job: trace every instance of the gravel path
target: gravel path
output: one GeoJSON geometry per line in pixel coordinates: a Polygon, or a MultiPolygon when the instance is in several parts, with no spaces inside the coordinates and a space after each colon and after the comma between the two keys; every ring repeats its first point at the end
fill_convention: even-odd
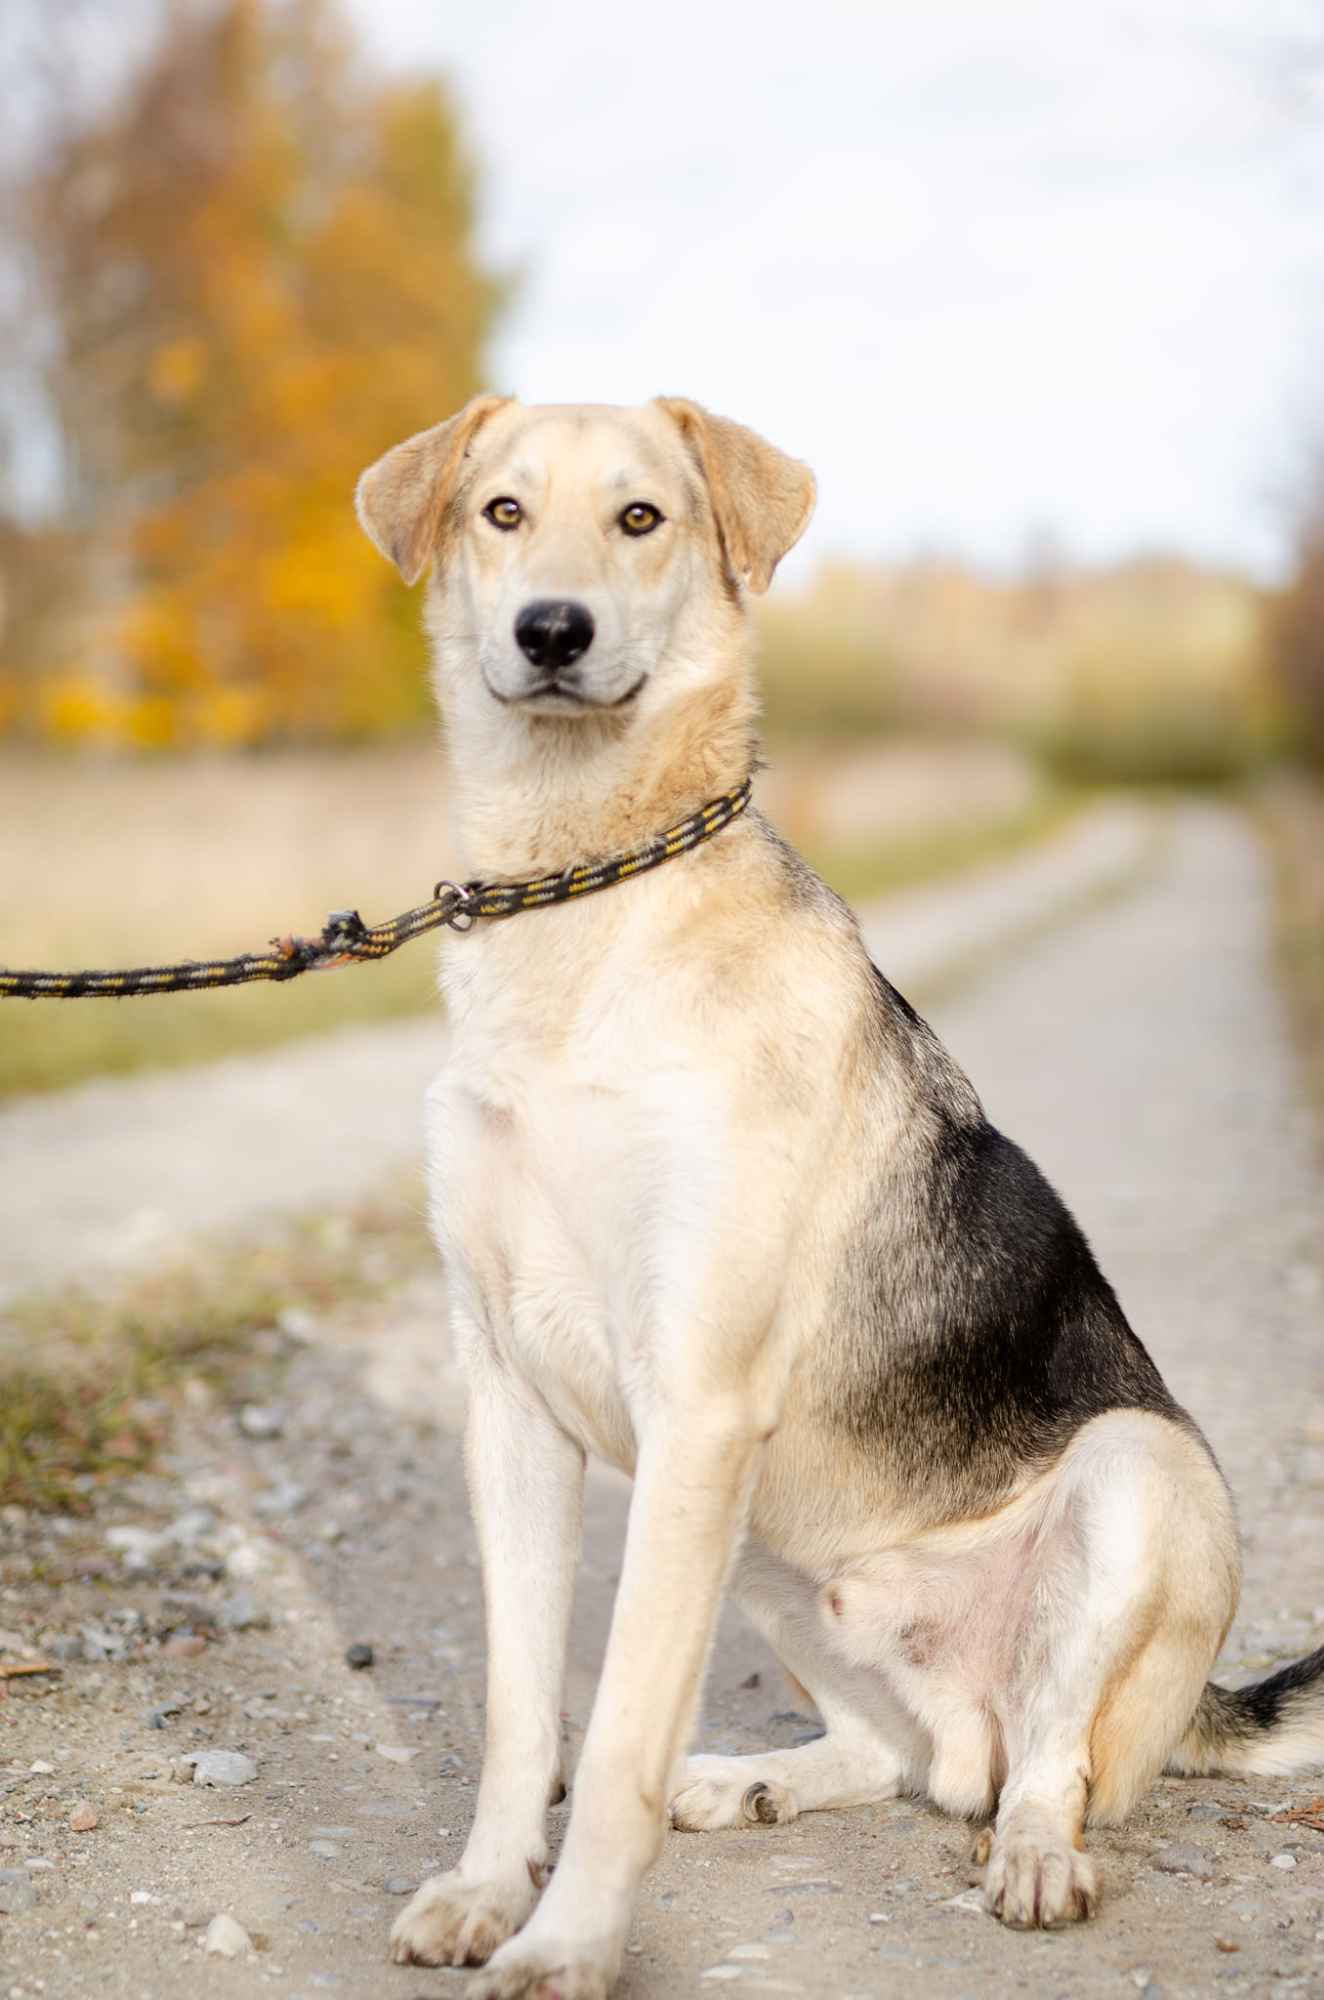
{"type": "MultiPolygon", "coordinates": [[[[404,1889],[458,1853],[473,1801],[482,1688],[479,1592],[454,1440],[459,1399],[446,1393],[439,1435],[419,1414],[438,1370],[442,1286],[433,1278],[354,1318],[288,1326],[246,1391],[265,1400],[255,1415],[198,1402],[189,1432],[159,1478],[125,1481],[93,1521],[5,1520],[0,1647],[60,1646],[67,1662],[60,1682],[16,1681],[0,1709],[0,1903],[32,1904],[0,1922],[0,1992],[30,1996],[337,1996],[350,2000],[459,1994],[460,1975],[385,1968],[382,1940],[404,1889]],[[171,1760],[211,1747],[248,1753],[257,1778],[226,1792],[171,1782],[171,1760]],[[204,1953],[205,1925],[221,1911],[239,1920],[255,1946],[232,1961],[204,1953]],[[352,1673],[343,1649],[371,1639],[372,1669],[352,1673]],[[70,1830],[80,1800],[100,1815],[95,1831],[70,1830]]],[[[1054,932],[1035,934],[932,1013],[994,1115],[1036,1153],[1078,1211],[1144,1337],[1220,1452],[1242,1507],[1249,1576],[1225,1668],[1254,1671],[1324,1639],[1324,1303],[1319,1256],[1321,1192],[1270,969],[1265,869],[1241,822],[1224,810],[1190,805],[1175,812],[1170,842],[1129,891],[1054,932]]],[[[969,1893],[968,1831],[911,1801],[742,1833],[672,1837],[646,1887],[621,1987],[625,2000],[712,1991],[819,1996],[1167,1996],[1324,1994],[1324,1833],[1272,1815],[1324,1791],[1324,1779],[1293,1784],[1163,1781],[1126,1829],[1094,1837],[1107,1899],[1096,1924],[1057,1935],[1011,1935],[980,1913],[969,1893]]],[[[729,1615],[715,1651],[701,1742],[737,1750],[793,1741],[811,1727],[756,1638],[729,1615]]],[[[616,1574],[626,1494],[618,1479],[593,1479],[565,1718],[571,1749],[581,1740],[616,1574]]],[[[889,973],[898,954],[875,935],[889,973]]]]}
{"type": "MultiPolygon", "coordinates": [[[[422,1091],[443,1057],[444,1023],[437,1018],[337,1032],[250,1057],[143,1076],[107,1079],[52,1096],[35,1096],[0,1106],[0,1300],[27,1288],[148,1261],[200,1230],[240,1228],[255,1218],[351,1201],[376,1189],[392,1169],[418,1156],[422,1091]]],[[[1129,872],[1143,850],[1151,820],[1133,808],[1113,804],[1090,812],[1056,839],[1001,866],[879,904],[874,919],[880,948],[901,982],[920,990],[955,959],[988,947],[1129,872]]],[[[119,1004],[188,1005],[186,1000],[119,1004]]]]}

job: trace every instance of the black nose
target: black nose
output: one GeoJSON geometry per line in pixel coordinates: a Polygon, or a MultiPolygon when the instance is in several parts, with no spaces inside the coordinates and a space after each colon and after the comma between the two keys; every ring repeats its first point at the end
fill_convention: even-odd
{"type": "Polygon", "coordinates": [[[576,601],[543,599],[531,602],[521,609],[515,621],[514,631],[517,642],[533,666],[560,669],[568,666],[587,651],[593,640],[595,628],[592,617],[586,607],[576,601]]]}

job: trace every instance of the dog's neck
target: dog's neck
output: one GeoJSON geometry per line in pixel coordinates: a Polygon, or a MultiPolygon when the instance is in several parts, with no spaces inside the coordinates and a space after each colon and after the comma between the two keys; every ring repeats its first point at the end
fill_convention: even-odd
{"type": "Polygon", "coordinates": [[[720,677],[670,698],[660,710],[645,703],[627,713],[560,719],[532,717],[469,699],[452,699],[441,686],[454,828],[465,878],[489,880],[550,872],[633,848],[744,781],[754,760],[756,703],[751,669],[743,658],[720,677]]]}

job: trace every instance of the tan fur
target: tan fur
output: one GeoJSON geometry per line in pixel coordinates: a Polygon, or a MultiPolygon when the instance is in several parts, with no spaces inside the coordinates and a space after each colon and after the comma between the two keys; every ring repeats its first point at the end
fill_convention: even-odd
{"type": "Polygon", "coordinates": [[[362,476],[355,495],[359,521],[377,548],[395,564],[407,584],[415,584],[430,560],[440,552],[442,537],[470,442],[485,419],[508,399],[490,395],[476,396],[453,417],[396,446],[362,476]]]}

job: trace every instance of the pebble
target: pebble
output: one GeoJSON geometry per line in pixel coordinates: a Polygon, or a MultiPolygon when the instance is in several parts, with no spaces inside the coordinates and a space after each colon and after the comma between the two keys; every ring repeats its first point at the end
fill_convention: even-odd
{"type": "Polygon", "coordinates": [[[29,1767],[29,1773],[35,1775],[50,1775],[54,1773],[55,1765],[48,1761],[39,1759],[33,1761],[29,1767]]]}
{"type": "Polygon", "coordinates": [[[37,1900],[36,1890],[28,1871],[21,1869],[0,1869],[0,1914],[9,1915],[19,1914],[33,1908],[37,1900]]]}
{"type": "Polygon", "coordinates": [[[147,1723],[151,1729],[163,1730],[168,1720],[175,1718],[183,1712],[183,1702],[177,1699],[171,1699],[148,1712],[147,1723]]]}
{"type": "Polygon", "coordinates": [[[383,1884],[384,1892],[393,1896],[405,1896],[411,1894],[416,1886],[414,1877],[394,1875],[386,1878],[383,1884]]]}
{"type": "Polygon", "coordinates": [[[178,1761],[185,1767],[191,1767],[193,1784],[203,1786],[235,1786],[254,1782],[259,1772],[255,1762],[243,1753],[223,1750],[212,1750],[188,1754],[178,1761]]]}
{"type": "Polygon", "coordinates": [[[1221,1822],[1227,1810],[1225,1806],[1215,1803],[1199,1802],[1189,1806],[1187,1810],[1188,1819],[1203,1821],[1221,1822]]]}
{"type": "Polygon", "coordinates": [[[90,1832],[99,1826],[99,1815],[93,1806],[87,1801],[80,1801],[72,1810],[69,1821],[70,1829],[79,1833],[90,1832]]]}
{"type": "Polygon", "coordinates": [[[126,1568],[135,1569],[148,1569],[169,1545],[170,1536],[165,1532],[132,1525],[118,1525],[106,1529],[104,1538],[108,1546],[117,1552],[126,1568]]]}
{"type": "Polygon", "coordinates": [[[223,1601],[220,1610],[220,1623],[226,1629],[236,1631],[255,1629],[268,1629],[272,1622],[270,1612],[261,1606],[251,1591],[237,1591],[223,1601]]]}
{"type": "Polygon", "coordinates": [[[418,1748],[377,1743],[375,1746],[377,1754],[389,1761],[398,1764],[407,1764],[420,1753],[418,1748]]]}
{"type": "Polygon", "coordinates": [[[347,1648],[344,1656],[346,1665],[355,1670],[363,1670],[373,1667],[375,1660],[375,1653],[373,1645],[367,1642],[356,1642],[347,1648]]]}
{"type": "Polygon", "coordinates": [[[1212,1881],[1215,1871],[1214,1857],[1206,1850],[1192,1845],[1173,1843],[1161,1848],[1153,1859],[1152,1865],[1160,1872],[1191,1877],[1203,1881],[1212,1881]]]}
{"type": "Polygon", "coordinates": [[[1270,1865],[1285,1872],[1293,1870],[1298,1866],[1296,1856],[1288,1851],[1282,1851],[1272,1857],[1270,1865]]]}
{"type": "Polygon", "coordinates": [[[246,1930],[233,1918],[227,1914],[221,1913],[213,1917],[207,1928],[203,1942],[205,1952],[229,1958],[234,1958],[249,1951],[252,1947],[252,1941],[246,1930]]]}
{"type": "Polygon", "coordinates": [[[323,1838],[314,1838],[308,1842],[310,1852],[324,1859],[337,1859],[341,1852],[340,1845],[335,1841],[323,1838]]]}
{"type": "Polygon", "coordinates": [[[238,1423],[245,1435],[255,1440],[266,1440],[281,1437],[284,1429],[284,1412],[279,1406],[251,1404],[243,1406],[238,1415],[238,1423]]]}
{"type": "Polygon", "coordinates": [[[207,1642],[202,1636],[195,1634],[175,1634],[166,1640],[161,1649],[163,1657],[183,1659],[200,1657],[206,1650],[207,1642]]]}
{"type": "Polygon", "coordinates": [[[307,1488],[295,1481],[286,1479],[275,1483],[259,1494],[253,1503],[254,1511],[264,1518],[284,1518],[296,1513],[308,1500],[307,1488]]]}

